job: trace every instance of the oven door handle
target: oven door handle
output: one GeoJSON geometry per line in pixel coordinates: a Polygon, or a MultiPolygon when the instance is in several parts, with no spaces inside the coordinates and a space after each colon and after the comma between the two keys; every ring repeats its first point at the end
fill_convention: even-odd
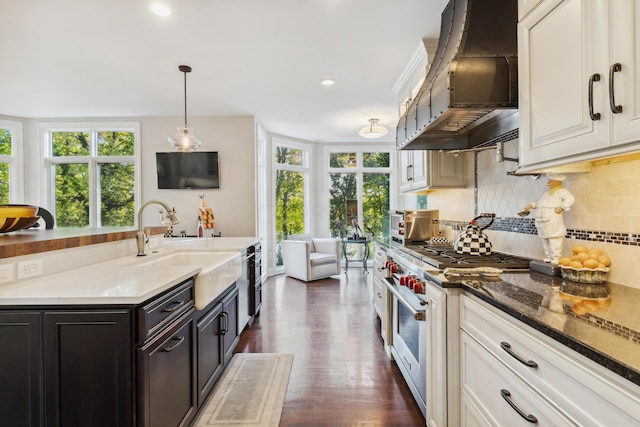
{"type": "Polygon", "coordinates": [[[385,285],[388,289],[398,300],[403,306],[409,310],[417,321],[426,321],[426,310],[417,310],[411,306],[411,304],[406,300],[404,296],[400,294],[394,285],[390,284],[386,279],[385,281],[385,285]]]}

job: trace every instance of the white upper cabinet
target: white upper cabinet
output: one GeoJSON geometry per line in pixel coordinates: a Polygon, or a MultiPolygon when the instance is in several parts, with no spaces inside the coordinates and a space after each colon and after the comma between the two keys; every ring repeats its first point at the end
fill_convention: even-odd
{"type": "Polygon", "coordinates": [[[400,171],[400,188],[401,192],[408,193],[434,189],[457,188],[463,188],[465,184],[464,161],[464,156],[455,157],[450,155],[444,155],[436,151],[412,150],[399,150],[400,171]]]}
{"type": "Polygon", "coordinates": [[[522,18],[518,27],[520,137],[520,167],[553,166],[619,154],[640,149],[640,106],[639,75],[640,65],[639,38],[635,24],[638,20],[640,3],[630,0],[520,0],[522,18]]]}

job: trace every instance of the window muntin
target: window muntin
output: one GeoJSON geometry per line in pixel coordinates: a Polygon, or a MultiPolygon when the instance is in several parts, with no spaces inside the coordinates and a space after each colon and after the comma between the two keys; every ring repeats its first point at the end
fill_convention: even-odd
{"type": "Polygon", "coordinates": [[[48,191],[49,197],[48,204],[51,208],[56,219],[56,226],[65,227],[135,226],[136,221],[135,211],[138,203],[137,196],[139,192],[139,160],[136,153],[139,142],[139,124],[133,123],[88,125],[80,122],[80,124],[61,124],[45,128],[43,134],[45,141],[45,153],[49,153],[45,160],[49,168],[48,191]]]}

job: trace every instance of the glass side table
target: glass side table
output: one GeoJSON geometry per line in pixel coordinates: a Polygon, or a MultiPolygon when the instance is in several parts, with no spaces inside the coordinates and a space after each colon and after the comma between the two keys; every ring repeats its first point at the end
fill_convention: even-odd
{"type": "Polygon", "coordinates": [[[367,261],[370,253],[369,244],[372,240],[370,239],[363,238],[359,239],[342,239],[342,251],[345,263],[344,267],[345,273],[348,272],[349,263],[358,262],[362,263],[364,270],[368,273],[367,265],[367,261]],[[356,254],[361,253],[363,258],[349,258],[347,251],[348,245],[356,245],[356,254]],[[358,244],[363,246],[362,250],[358,249],[358,244]]]}

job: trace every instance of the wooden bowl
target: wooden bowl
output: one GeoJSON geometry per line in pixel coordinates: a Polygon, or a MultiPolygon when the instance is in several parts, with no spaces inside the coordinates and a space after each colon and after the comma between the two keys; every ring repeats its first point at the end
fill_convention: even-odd
{"type": "Polygon", "coordinates": [[[0,233],[6,233],[15,231],[27,228],[36,223],[40,218],[39,216],[23,217],[10,217],[0,216],[0,233]]]}
{"type": "Polygon", "coordinates": [[[10,204],[8,205],[0,205],[0,217],[8,218],[10,217],[14,218],[31,217],[35,217],[39,209],[37,206],[17,204],[10,204]]]}

